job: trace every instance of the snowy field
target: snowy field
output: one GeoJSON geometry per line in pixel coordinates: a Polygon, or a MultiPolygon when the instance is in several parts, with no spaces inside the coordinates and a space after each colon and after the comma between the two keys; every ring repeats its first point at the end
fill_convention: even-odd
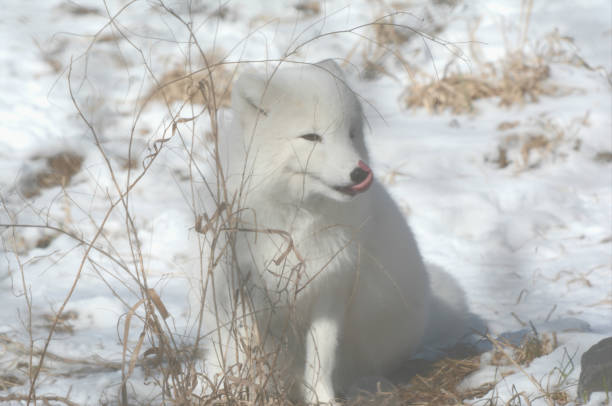
{"type": "MultiPolygon", "coordinates": [[[[387,185],[412,226],[425,259],[450,271],[464,288],[472,311],[487,322],[491,338],[513,332],[518,345],[526,331],[549,345],[526,363],[499,360],[500,350],[482,353],[479,367],[459,385],[465,390],[488,386],[465,404],[537,405],[576,404],[581,353],[612,333],[612,7],[609,1],[399,1],[167,1],[3,1],[0,18],[0,403],[77,404],[161,404],[159,377],[146,358],[155,358],[154,336],[143,334],[143,288],[153,289],[158,296],[155,313],[163,316],[162,302],[169,315],[162,324],[177,342],[188,342],[196,322],[187,305],[187,282],[180,274],[182,261],[192,255],[187,240],[194,227],[194,187],[202,187],[197,170],[211,126],[196,84],[208,74],[196,71],[197,81],[176,81],[161,94],[153,89],[206,66],[199,47],[214,67],[220,121],[229,119],[226,89],[233,73],[251,69],[270,72],[283,59],[283,65],[332,58],[344,67],[349,81],[362,98],[369,126],[367,139],[376,176],[387,185]],[[181,102],[194,93],[193,103],[181,102]]],[[[605,394],[595,394],[589,404],[605,404],[605,394]]],[[[496,341],[511,356],[515,350],[506,342],[496,341]]]]}

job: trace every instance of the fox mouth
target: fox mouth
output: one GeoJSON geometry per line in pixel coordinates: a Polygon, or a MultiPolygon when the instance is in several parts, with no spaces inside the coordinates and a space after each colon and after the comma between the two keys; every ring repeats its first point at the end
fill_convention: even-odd
{"type": "Polygon", "coordinates": [[[293,172],[297,175],[310,178],[325,186],[330,189],[335,191],[343,195],[346,195],[351,197],[363,192],[367,191],[373,182],[374,177],[371,169],[366,164],[359,160],[358,166],[361,170],[362,174],[358,177],[354,183],[334,186],[330,184],[317,175],[303,171],[299,171],[293,172]]]}
{"type": "Polygon", "coordinates": [[[368,173],[366,177],[358,183],[350,185],[342,186],[334,186],[333,189],[341,193],[351,196],[364,192],[370,187],[373,181],[373,173],[371,169],[367,165],[361,161],[359,161],[358,166],[364,173],[368,173]]]}
{"type": "Polygon", "coordinates": [[[373,174],[369,174],[367,179],[360,183],[356,185],[348,186],[334,186],[333,189],[339,192],[350,196],[354,196],[358,194],[366,191],[370,186],[373,180],[373,174]]]}

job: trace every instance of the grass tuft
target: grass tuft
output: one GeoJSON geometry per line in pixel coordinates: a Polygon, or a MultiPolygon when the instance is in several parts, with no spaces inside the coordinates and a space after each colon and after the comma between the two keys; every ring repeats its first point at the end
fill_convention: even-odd
{"type": "Polygon", "coordinates": [[[497,64],[488,64],[480,70],[472,73],[454,73],[437,80],[431,80],[427,83],[423,84],[416,82],[405,91],[404,100],[407,107],[412,108],[424,107],[429,113],[440,113],[446,110],[451,110],[454,114],[476,113],[475,101],[490,98],[498,98],[498,104],[502,106],[523,105],[527,103],[537,102],[541,96],[553,96],[559,94],[559,87],[549,82],[550,74],[550,67],[542,58],[530,58],[523,52],[516,52],[509,55],[497,64]]]}
{"type": "Polygon", "coordinates": [[[458,389],[459,384],[469,375],[479,369],[480,365],[480,356],[476,355],[461,359],[445,358],[434,363],[428,373],[416,375],[402,391],[401,396],[402,404],[413,405],[454,405],[463,404],[467,400],[486,395],[494,386],[494,383],[489,383],[477,388],[464,390],[458,389]]]}
{"type": "Polygon", "coordinates": [[[190,102],[212,108],[216,108],[229,107],[231,96],[231,88],[233,77],[233,72],[228,69],[225,65],[221,64],[222,61],[218,54],[207,54],[201,63],[202,68],[191,72],[184,66],[177,65],[162,75],[159,81],[160,85],[150,93],[147,99],[151,98],[169,104],[190,102]],[[200,91],[202,86],[210,86],[214,83],[214,100],[205,100],[204,96],[205,92],[200,91]]]}

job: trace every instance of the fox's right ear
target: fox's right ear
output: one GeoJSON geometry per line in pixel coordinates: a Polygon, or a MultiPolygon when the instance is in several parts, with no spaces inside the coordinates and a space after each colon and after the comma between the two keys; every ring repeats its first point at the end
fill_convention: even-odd
{"type": "Polygon", "coordinates": [[[266,117],[268,113],[264,105],[263,101],[269,82],[264,76],[256,73],[247,72],[242,74],[234,84],[232,90],[232,109],[240,116],[244,118],[247,116],[260,114],[266,117]]]}

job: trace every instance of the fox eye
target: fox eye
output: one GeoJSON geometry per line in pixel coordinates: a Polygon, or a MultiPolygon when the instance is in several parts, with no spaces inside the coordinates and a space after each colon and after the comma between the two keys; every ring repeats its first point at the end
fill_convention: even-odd
{"type": "Polygon", "coordinates": [[[322,139],[320,135],[314,133],[310,133],[308,134],[302,135],[299,137],[312,142],[321,142],[322,139]]]}

